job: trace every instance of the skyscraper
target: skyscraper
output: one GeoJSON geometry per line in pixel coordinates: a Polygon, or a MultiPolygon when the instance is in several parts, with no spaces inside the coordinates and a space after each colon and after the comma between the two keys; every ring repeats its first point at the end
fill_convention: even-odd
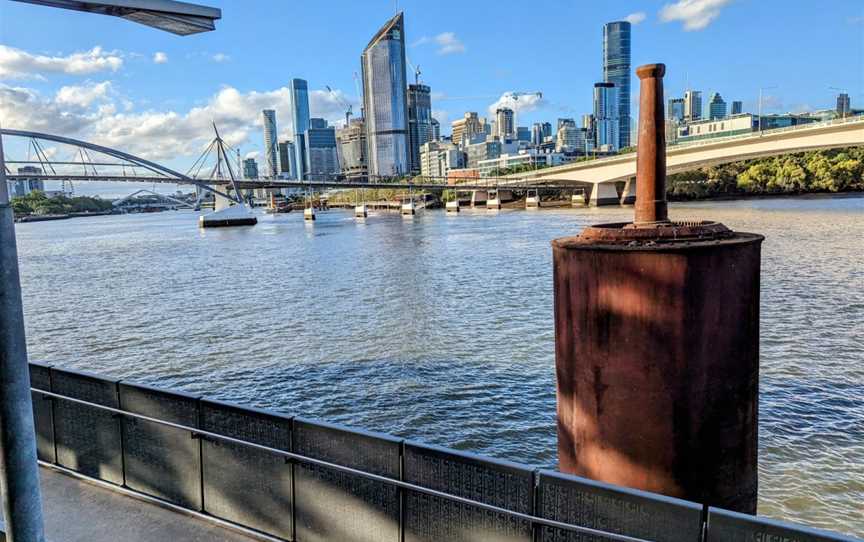
{"type": "Polygon", "coordinates": [[[367,133],[368,163],[369,174],[375,176],[389,176],[405,174],[410,170],[408,147],[408,131],[406,85],[406,62],[403,14],[400,12],[386,23],[373,37],[361,55],[365,124],[367,133]]]}
{"type": "Polygon", "coordinates": [[[684,120],[687,122],[693,122],[702,119],[702,106],[701,91],[687,90],[684,96],[684,120]]]}
{"type": "Polygon", "coordinates": [[[264,168],[264,175],[268,178],[276,178],[278,174],[277,138],[276,111],[269,109],[262,110],[264,145],[264,157],[265,161],[264,168]]]}
{"type": "Polygon", "coordinates": [[[685,100],[682,98],[671,98],[668,100],[667,113],[667,119],[679,122],[683,122],[685,115],[685,100]]]}
{"type": "Polygon", "coordinates": [[[440,124],[438,120],[433,117],[430,122],[430,141],[437,141],[441,139],[440,124]]]}
{"type": "Polygon", "coordinates": [[[292,170],[292,175],[297,179],[304,179],[309,166],[306,162],[307,149],[306,148],[305,133],[309,127],[309,118],[310,116],[308,94],[308,86],[307,81],[297,78],[291,80],[290,88],[291,106],[291,110],[293,125],[293,139],[295,155],[294,163],[297,167],[292,170]]]}
{"type": "Polygon", "coordinates": [[[305,136],[307,170],[305,175],[311,180],[326,180],[339,172],[339,168],[336,145],[335,128],[328,125],[326,119],[312,118],[306,131],[305,136]]]}
{"type": "Polygon", "coordinates": [[[515,137],[514,114],[513,110],[505,107],[496,110],[496,134],[501,140],[508,139],[512,139],[515,137]]]}
{"type": "Polygon", "coordinates": [[[735,115],[740,114],[743,112],[743,102],[741,101],[733,101],[731,105],[731,115],[735,115]]]}
{"type": "Polygon", "coordinates": [[[248,158],[243,161],[243,177],[246,179],[257,179],[259,176],[258,165],[254,158],[248,158]]]}
{"type": "Polygon", "coordinates": [[[336,134],[341,171],[347,179],[352,180],[364,181],[368,180],[367,173],[367,155],[366,132],[363,117],[352,119],[347,127],[340,128],[336,134]]]}
{"type": "Polygon", "coordinates": [[[719,93],[715,92],[711,96],[708,103],[708,115],[710,120],[725,118],[727,110],[726,103],[722,98],[719,93]]]}
{"type": "Polygon", "coordinates": [[[850,114],[851,108],[851,101],[848,93],[841,93],[837,95],[836,106],[836,112],[839,117],[844,118],[850,114]]]}
{"type": "Polygon", "coordinates": [[[605,24],[603,28],[603,82],[614,83],[617,96],[617,119],[618,123],[616,148],[622,148],[630,146],[630,99],[631,55],[631,24],[626,21],[618,21],[605,24]]]}
{"type": "Polygon", "coordinates": [[[420,173],[420,147],[431,139],[431,90],[429,86],[417,83],[409,85],[407,102],[408,108],[408,126],[410,167],[412,172],[420,173]]]}
{"type": "Polygon", "coordinates": [[[610,152],[619,150],[620,136],[619,132],[621,124],[618,115],[620,109],[617,89],[613,83],[607,82],[601,82],[594,85],[594,108],[595,130],[595,145],[601,151],[610,152]]]}
{"type": "Polygon", "coordinates": [[[543,127],[542,123],[536,122],[532,125],[531,132],[531,141],[532,145],[537,146],[543,143],[544,137],[543,131],[543,127]]]}
{"type": "Polygon", "coordinates": [[[452,133],[451,139],[454,144],[459,145],[468,144],[472,138],[482,133],[484,127],[476,112],[466,112],[463,119],[456,120],[451,123],[452,133]]]}
{"type": "Polygon", "coordinates": [[[296,153],[294,145],[292,141],[283,141],[278,143],[279,150],[280,170],[280,174],[287,175],[291,177],[296,177],[295,173],[297,168],[296,163],[296,153]]]}

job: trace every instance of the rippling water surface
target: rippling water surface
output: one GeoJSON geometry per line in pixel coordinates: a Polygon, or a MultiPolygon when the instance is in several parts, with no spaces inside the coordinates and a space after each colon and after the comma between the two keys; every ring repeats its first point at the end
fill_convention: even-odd
{"type": "MultiPolygon", "coordinates": [[[[30,358],[355,426],[546,467],[556,466],[555,399],[550,239],[575,233],[589,223],[629,220],[632,209],[463,212],[458,217],[431,210],[412,218],[381,214],[359,223],[341,210],[320,214],[316,224],[304,224],[300,213],[262,218],[257,227],[200,231],[192,213],[165,213],[17,225],[30,358]]],[[[760,438],[760,513],[864,536],[864,206],[864,197],[806,198],[673,205],[675,218],[712,218],[738,230],[763,233],[760,438]]]]}

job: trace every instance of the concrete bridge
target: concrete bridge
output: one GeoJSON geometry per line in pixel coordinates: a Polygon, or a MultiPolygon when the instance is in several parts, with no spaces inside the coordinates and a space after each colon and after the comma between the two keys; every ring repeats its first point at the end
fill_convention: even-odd
{"type": "MultiPolygon", "coordinates": [[[[669,146],[666,153],[667,172],[671,174],[705,166],[715,165],[757,158],[821,149],[864,146],[864,116],[830,121],[724,138],[719,138],[669,146]]],[[[498,182],[501,187],[509,182],[518,183],[529,177],[535,184],[547,180],[550,184],[575,183],[590,191],[589,203],[594,206],[634,202],[635,196],[636,152],[612,157],[562,165],[508,176],[509,181],[498,182]],[[626,181],[624,193],[619,196],[614,183],[626,181]]]]}

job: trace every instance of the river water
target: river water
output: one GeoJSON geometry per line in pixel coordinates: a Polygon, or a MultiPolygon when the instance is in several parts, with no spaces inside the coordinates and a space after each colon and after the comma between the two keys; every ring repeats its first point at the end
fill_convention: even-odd
{"type": "MultiPolygon", "coordinates": [[[[257,227],[202,231],[191,212],[105,217],[17,225],[30,359],[34,359],[405,437],[544,467],[556,466],[555,398],[550,239],[576,233],[587,224],[631,219],[631,208],[491,211],[466,211],[455,217],[431,210],[410,218],[380,213],[359,224],[345,211],[320,212],[317,223],[305,224],[300,213],[262,217],[257,227]]],[[[672,205],[673,218],[717,219],[735,230],[763,233],[759,513],[864,536],[864,196],[771,199],[672,205]]]]}

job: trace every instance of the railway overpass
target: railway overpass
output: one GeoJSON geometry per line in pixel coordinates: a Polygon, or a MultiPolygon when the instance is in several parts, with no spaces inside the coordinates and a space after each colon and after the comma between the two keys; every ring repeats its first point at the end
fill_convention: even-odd
{"type": "MultiPolygon", "coordinates": [[[[666,156],[667,172],[671,174],[700,167],[811,150],[864,146],[864,116],[855,117],[724,138],[719,138],[668,146],[666,156]]],[[[606,205],[632,202],[635,198],[636,152],[612,157],[573,163],[507,176],[507,180],[499,181],[499,186],[505,186],[509,183],[517,184],[529,178],[535,186],[546,182],[550,184],[573,183],[582,186],[590,193],[590,205],[606,205]],[[615,183],[625,181],[625,190],[620,197],[617,191],[615,183]]]]}

